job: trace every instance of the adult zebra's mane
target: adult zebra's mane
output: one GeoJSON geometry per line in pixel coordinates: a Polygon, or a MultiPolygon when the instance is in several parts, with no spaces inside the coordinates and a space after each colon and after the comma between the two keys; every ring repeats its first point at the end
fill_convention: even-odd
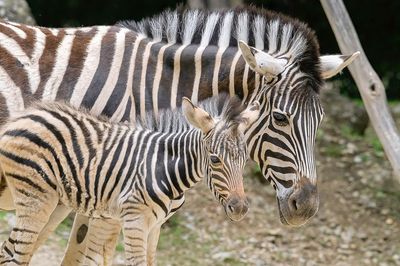
{"type": "Polygon", "coordinates": [[[290,57],[298,63],[301,71],[311,78],[315,83],[314,89],[317,93],[321,80],[319,66],[319,46],[314,33],[306,24],[296,19],[280,14],[251,6],[214,11],[196,10],[181,8],[174,10],[167,10],[158,15],[138,21],[121,21],[117,25],[139,33],[154,41],[172,44],[191,45],[195,44],[202,46],[214,45],[222,49],[229,47],[237,47],[238,40],[242,40],[255,47],[278,57],[290,57]]]}

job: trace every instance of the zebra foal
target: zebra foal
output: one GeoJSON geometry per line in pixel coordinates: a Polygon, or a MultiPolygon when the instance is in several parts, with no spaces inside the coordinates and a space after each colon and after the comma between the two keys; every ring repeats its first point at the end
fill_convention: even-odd
{"type": "Polygon", "coordinates": [[[187,98],[183,99],[182,112],[163,111],[157,121],[150,114],[147,124],[138,124],[133,128],[125,124],[115,124],[60,103],[37,104],[10,121],[2,128],[0,140],[0,154],[1,178],[7,182],[13,196],[17,220],[8,240],[3,244],[0,256],[0,264],[28,264],[35,247],[37,237],[46,224],[57,205],[62,204],[82,215],[98,218],[118,220],[123,226],[126,259],[129,265],[152,265],[155,261],[155,253],[161,225],[183,204],[183,193],[205,177],[208,187],[223,206],[228,217],[233,220],[238,221],[247,213],[248,205],[242,184],[242,172],[248,156],[243,132],[259,117],[259,105],[256,101],[245,110],[237,98],[228,100],[227,96],[218,96],[204,103],[206,110],[196,106],[187,98]]]}

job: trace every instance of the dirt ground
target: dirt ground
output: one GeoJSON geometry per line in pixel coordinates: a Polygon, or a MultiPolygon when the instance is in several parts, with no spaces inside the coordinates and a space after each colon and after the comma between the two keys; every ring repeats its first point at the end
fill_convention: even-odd
{"type": "MultiPolygon", "coordinates": [[[[392,176],[390,166],[372,129],[368,127],[363,137],[356,132],[363,127],[362,119],[365,115],[359,105],[340,96],[332,89],[326,89],[322,95],[326,116],[318,134],[317,147],[317,164],[319,176],[320,208],[316,216],[307,224],[299,228],[291,228],[280,225],[274,191],[260,176],[259,172],[253,163],[248,166],[245,181],[248,196],[251,201],[251,208],[246,218],[238,223],[228,222],[222,209],[214,200],[204,184],[200,184],[188,193],[186,205],[163,227],[159,244],[158,255],[159,265],[323,265],[400,265],[400,182],[396,182],[392,176]]],[[[31,265],[59,265],[68,236],[68,222],[63,224],[34,257],[31,265]]],[[[6,238],[13,220],[12,214],[0,213],[0,242],[6,238]]],[[[123,245],[119,243],[114,265],[123,265],[123,245]]],[[[398,119],[397,124],[400,127],[400,103],[391,104],[391,108],[398,119]]]]}

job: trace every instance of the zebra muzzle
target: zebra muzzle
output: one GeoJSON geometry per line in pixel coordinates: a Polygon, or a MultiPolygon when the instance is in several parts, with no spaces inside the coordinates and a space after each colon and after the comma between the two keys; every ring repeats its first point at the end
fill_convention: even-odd
{"type": "Polygon", "coordinates": [[[225,211],[228,217],[233,221],[240,221],[247,213],[249,208],[249,204],[247,199],[236,195],[231,195],[228,199],[225,206],[225,211]]]}
{"type": "Polygon", "coordinates": [[[284,197],[278,197],[278,205],[280,214],[281,222],[288,225],[293,226],[298,226],[302,225],[308,221],[312,217],[316,214],[319,206],[319,196],[317,186],[307,180],[301,183],[302,184],[294,187],[296,188],[291,188],[291,193],[285,193],[284,197]]]}

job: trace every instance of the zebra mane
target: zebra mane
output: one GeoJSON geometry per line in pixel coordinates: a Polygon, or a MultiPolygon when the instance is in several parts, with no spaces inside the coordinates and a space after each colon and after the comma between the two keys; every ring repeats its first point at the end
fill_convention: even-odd
{"type": "Polygon", "coordinates": [[[242,40],[255,47],[262,50],[268,50],[273,53],[281,51],[286,52],[289,47],[295,56],[303,53],[309,39],[315,38],[313,32],[309,29],[307,25],[297,20],[278,13],[259,8],[250,6],[232,9],[223,9],[215,11],[179,8],[172,10],[168,9],[160,14],[142,20],[138,22],[132,21],[123,21],[116,24],[119,26],[125,27],[139,33],[155,41],[164,41],[168,43],[178,43],[186,45],[193,44],[199,44],[203,46],[212,45],[216,45],[220,47],[237,46],[237,41],[242,40]]]}
{"type": "MultiPolygon", "coordinates": [[[[136,126],[148,130],[167,133],[174,133],[186,131],[192,127],[183,115],[182,108],[180,107],[174,110],[168,109],[161,110],[157,118],[153,112],[148,112],[144,121],[138,116],[136,126]]],[[[237,126],[240,121],[240,113],[243,111],[245,107],[237,96],[231,97],[228,94],[222,93],[200,102],[199,106],[210,114],[214,118],[218,117],[225,120],[227,128],[237,126]]]]}
{"type": "Polygon", "coordinates": [[[239,39],[258,49],[266,51],[275,56],[289,56],[298,62],[301,71],[315,81],[314,91],[318,92],[321,81],[319,65],[319,46],[313,30],[304,23],[288,16],[252,6],[246,6],[233,9],[223,9],[215,11],[199,10],[193,10],[180,7],[174,10],[167,10],[150,18],[146,18],[138,22],[132,21],[124,21],[117,23],[118,26],[127,28],[157,42],[186,45],[195,44],[202,46],[215,45],[223,49],[230,47],[237,47],[239,39]]]}

